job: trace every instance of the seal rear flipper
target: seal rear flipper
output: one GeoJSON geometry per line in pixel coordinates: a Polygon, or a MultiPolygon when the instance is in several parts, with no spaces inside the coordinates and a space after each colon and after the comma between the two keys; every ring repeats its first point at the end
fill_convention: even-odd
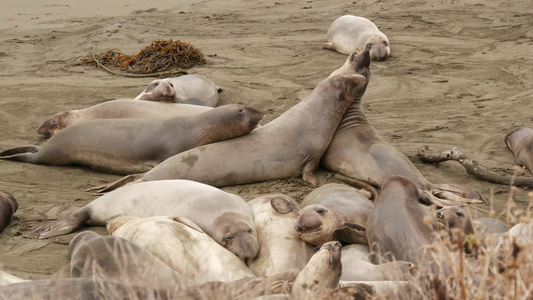
{"type": "Polygon", "coordinates": [[[42,226],[37,229],[33,232],[33,235],[37,235],[39,239],[45,239],[68,234],[74,231],[82,226],[90,217],[86,209],[82,207],[81,209],[51,224],[42,226]]]}
{"type": "Polygon", "coordinates": [[[476,192],[466,187],[460,185],[452,184],[434,184],[433,186],[439,191],[451,192],[464,198],[473,199],[483,200],[481,196],[476,192]]]}
{"type": "Polygon", "coordinates": [[[27,146],[17,147],[13,148],[0,152],[0,159],[4,159],[11,160],[27,162],[33,162],[32,158],[34,153],[38,152],[40,149],[40,147],[35,145],[29,145],[27,146]]]}
{"type": "Polygon", "coordinates": [[[141,174],[134,174],[128,175],[112,183],[94,187],[84,190],[87,192],[94,192],[97,194],[103,194],[110,191],[114,190],[129,183],[134,181],[142,177],[144,173],[139,173],[141,174]]]}
{"type": "Polygon", "coordinates": [[[345,244],[360,244],[367,245],[368,243],[366,232],[366,228],[362,225],[351,223],[344,223],[342,228],[336,229],[333,233],[333,238],[345,244]]]}

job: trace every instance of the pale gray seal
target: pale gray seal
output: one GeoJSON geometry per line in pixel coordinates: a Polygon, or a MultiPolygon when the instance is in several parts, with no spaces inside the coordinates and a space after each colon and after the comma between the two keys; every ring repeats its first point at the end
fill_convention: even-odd
{"type": "Polygon", "coordinates": [[[119,99],[107,101],[90,107],[80,109],[63,111],[56,114],[42,123],[37,130],[38,133],[46,137],[50,137],[59,131],[78,122],[95,119],[135,118],[163,118],[177,116],[186,116],[199,114],[213,109],[210,107],[186,104],[165,103],[130,99],[119,99]]]}
{"type": "MultiPolygon", "coordinates": [[[[307,97],[274,120],[245,136],[230,140],[203,146],[175,155],[161,163],[149,172],[128,176],[108,185],[93,189],[102,192],[106,192],[132,181],[146,181],[179,178],[197,181],[218,187],[264,181],[273,179],[288,178],[302,174],[303,180],[317,186],[318,180],[315,173],[320,159],[349,104],[362,97],[366,89],[367,81],[365,76],[356,74],[331,77],[319,83],[307,97]]],[[[360,65],[368,67],[370,62],[368,51],[361,53],[360,65]]]]}
{"type": "Polygon", "coordinates": [[[200,75],[184,75],[179,77],[160,79],[155,80],[150,83],[143,92],[138,95],[135,99],[138,100],[144,100],[181,103],[214,107],[218,104],[218,94],[221,90],[212,80],[200,75]]]}
{"type": "Polygon", "coordinates": [[[84,224],[104,226],[112,217],[122,214],[133,215],[144,217],[155,216],[182,216],[190,219],[217,242],[231,251],[243,260],[247,260],[256,256],[259,249],[259,244],[251,210],[247,203],[239,196],[229,193],[208,185],[188,180],[164,180],[132,184],[102,196],[81,208],[51,224],[40,227],[33,233],[43,239],[67,234],[79,228],[84,224]]]}
{"type": "Polygon", "coordinates": [[[512,151],[515,156],[516,161],[520,164],[526,167],[531,172],[533,172],[533,129],[525,127],[516,127],[510,132],[506,136],[504,140],[509,149],[512,151]]]}
{"type": "Polygon", "coordinates": [[[234,104],[218,107],[198,115],[173,117],[161,119],[153,118],[91,120],[75,124],[57,133],[40,147],[35,145],[12,148],[0,153],[0,159],[15,160],[37,164],[56,165],[80,165],[87,166],[96,170],[122,175],[147,171],[162,161],[175,154],[195,147],[244,135],[253,130],[264,116],[262,112],[254,108],[234,104]]]}
{"type": "Polygon", "coordinates": [[[390,54],[390,48],[389,41],[386,35],[378,29],[378,27],[371,21],[363,17],[348,15],[344,15],[332,22],[327,31],[327,43],[323,44],[323,48],[332,50],[349,55],[353,53],[359,53],[363,51],[368,47],[370,51],[370,55],[371,59],[380,60],[386,59],[390,54]]]}
{"type": "Polygon", "coordinates": [[[14,197],[9,193],[0,191],[0,233],[10,224],[14,214],[18,208],[18,203],[14,197]]]}

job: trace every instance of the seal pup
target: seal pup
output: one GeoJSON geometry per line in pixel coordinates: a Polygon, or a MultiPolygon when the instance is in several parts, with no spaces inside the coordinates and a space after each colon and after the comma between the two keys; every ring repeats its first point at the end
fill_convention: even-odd
{"type": "Polygon", "coordinates": [[[0,190],[0,233],[11,223],[14,213],[18,210],[18,203],[14,197],[9,193],[0,190]]]}
{"type": "Polygon", "coordinates": [[[323,48],[332,50],[340,53],[349,55],[353,53],[359,53],[363,51],[368,47],[370,51],[370,58],[377,60],[385,60],[390,54],[390,48],[389,41],[386,35],[378,29],[378,27],[371,21],[363,17],[348,15],[344,15],[332,22],[327,31],[327,43],[323,44],[323,48]]]}
{"type": "Polygon", "coordinates": [[[508,148],[512,151],[515,156],[515,160],[520,164],[526,167],[531,172],[533,172],[533,129],[525,127],[516,127],[510,132],[506,136],[504,140],[508,148]]]}
{"type": "Polygon", "coordinates": [[[193,282],[183,275],[177,272],[152,254],[138,245],[120,237],[110,236],[103,236],[91,231],[85,231],[76,235],[69,243],[70,265],[70,274],[72,278],[88,278],[155,288],[163,288],[171,286],[176,287],[184,287],[193,285],[193,282]]]}
{"type": "Polygon", "coordinates": [[[175,154],[206,144],[233,138],[247,134],[255,128],[260,120],[264,118],[264,114],[255,108],[232,104],[218,107],[198,115],[188,116],[179,116],[161,119],[153,118],[91,120],[75,124],[59,132],[40,147],[33,145],[13,148],[0,153],[0,158],[37,164],[56,165],[78,165],[87,166],[96,170],[122,175],[147,171],[162,161],[175,154]]]}
{"type": "Polygon", "coordinates": [[[97,198],[85,206],[51,224],[45,225],[33,232],[41,239],[63,235],[73,232],[84,224],[100,226],[104,226],[112,217],[123,214],[132,215],[143,217],[173,215],[186,217],[191,220],[216,241],[243,260],[247,260],[256,256],[258,252],[259,246],[251,209],[241,197],[208,185],[188,180],[165,180],[132,184],[97,198]]]}
{"type": "Polygon", "coordinates": [[[200,75],[191,75],[193,74],[177,77],[153,80],[134,100],[142,100],[181,103],[206,106],[211,107],[215,107],[218,102],[218,93],[222,91],[212,80],[200,75]]]}
{"type": "Polygon", "coordinates": [[[133,216],[120,216],[112,219],[108,222],[107,227],[109,234],[126,239],[142,247],[153,254],[165,263],[194,282],[200,284],[211,281],[218,281],[229,282],[248,277],[256,277],[244,262],[216,242],[191,221],[182,217],[159,216],[144,218],[133,216]]]}
{"type": "Polygon", "coordinates": [[[310,193],[305,197],[301,204],[303,208],[299,211],[295,226],[298,237],[310,244],[315,246],[319,246],[328,241],[337,240],[346,243],[358,243],[367,244],[365,228],[367,220],[374,206],[365,194],[354,188],[343,184],[334,183],[330,183],[321,186],[310,193]]]}
{"type": "Polygon", "coordinates": [[[45,137],[51,137],[59,131],[78,122],[95,119],[135,118],[163,118],[177,116],[186,116],[199,114],[212,109],[211,107],[200,106],[196,105],[167,103],[139,100],[127,99],[109,100],[90,107],[80,109],[63,111],[56,114],[42,123],[38,128],[37,132],[45,137]]]}
{"type": "Polygon", "coordinates": [[[291,293],[292,299],[322,299],[322,295],[329,289],[334,289],[338,287],[342,271],[341,256],[341,244],[337,241],[332,241],[324,244],[319,249],[311,258],[303,270],[299,273],[294,282],[291,293]]]}
{"type": "Polygon", "coordinates": [[[247,264],[252,271],[258,276],[269,276],[290,269],[302,270],[308,262],[307,255],[307,247],[304,241],[298,238],[294,229],[294,225],[301,206],[292,198],[283,194],[270,194],[258,197],[248,202],[253,214],[254,221],[260,246],[258,254],[255,258],[248,260],[247,264]]]}
{"type": "MultiPolygon", "coordinates": [[[[209,145],[198,147],[174,156],[164,161],[149,172],[127,176],[115,182],[92,190],[102,192],[106,192],[132,181],[146,181],[166,179],[187,179],[201,182],[218,187],[264,181],[273,179],[288,178],[302,174],[303,180],[315,186],[318,184],[318,179],[315,173],[320,159],[339,123],[345,110],[351,102],[362,97],[366,89],[367,81],[365,76],[356,74],[331,77],[320,82],[306,98],[269,123],[242,137],[209,145]]],[[[368,67],[370,62],[368,51],[361,53],[360,65],[368,67]]]]}
{"type": "MultiPolygon", "coordinates": [[[[326,151],[322,157],[320,164],[324,169],[380,187],[385,178],[390,175],[401,175],[410,179],[419,189],[419,193],[423,202],[440,206],[449,205],[456,205],[460,203],[482,203],[478,194],[463,187],[457,187],[442,184],[438,185],[429,183],[406,156],[382,139],[366,117],[361,99],[356,99],[346,111],[326,151]],[[461,196],[466,194],[468,199],[461,196]]],[[[359,56],[352,54],[348,58],[343,66],[332,72],[330,76],[337,76],[341,74],[349,74],[358,73],[365,74],[370,80],[370,68],[360,68],[359,56]]]]}

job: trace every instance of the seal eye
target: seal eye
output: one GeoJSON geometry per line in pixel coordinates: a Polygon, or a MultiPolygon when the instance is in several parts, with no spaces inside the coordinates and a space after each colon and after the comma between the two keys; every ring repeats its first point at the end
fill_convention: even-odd
{"type": "Polygon", "coordinates": [[[172,83],[169,83],[170,87],[174,88],[172,87],[174,87],[172,83]]]}
{"type": "Polygon", "coordinates": [[[459,212],[456,212],[456,216],[460,218],[464,217],[463,213],[459,212]]]}
{"type": "Polygon", "coordinates": [[[388,43],[385,41],[382,43],[386,46],[388,46],[388,43]]]}
{"type": "Polygon", "coordinates": [[[159,84],[160,83],[153,83],[153,87],[157,87],[159,84]]]}
{"type": "Polygon", "coordinates": [[[250,234],[254,233],[253,232],[253,230],[252,229],[248,229],[247,233],[250,234]]]}
{"type": "Polygon", "coordinates": [[[52,127],[56,127],[58,125],[57,121],[53,120],[52,121],[51,119],[50,124],[52,127]]]}
{"type": "Polygon", "coordinates": [[[240,114],[241,113],[244,112],[244,109],[240,108],[242,109],[239,109],[240,114]]]}
{"type": "Polygon", "coordinates": [[[437,212],[437,217],[442,219],[444,216],[442,212],[437,212]]]}
{"type": "Polygon", "coordinates": [[[317,212],[317,213],[321,215],[324,215],[326,211],[325,209],[319,209],[315,211],[317,212]]]}
{"type": "Polygon", "coordinates": [[[227,237],[223,237],[222,241],[226,244],[227,244],[235,238],[233,236],[229,236],[227,237]]]}
{"type": "Polygon", "coordinates": [[[367,47],[372,47],[373,45],[373,43],[369,43],[368,42],[367,47]]]}

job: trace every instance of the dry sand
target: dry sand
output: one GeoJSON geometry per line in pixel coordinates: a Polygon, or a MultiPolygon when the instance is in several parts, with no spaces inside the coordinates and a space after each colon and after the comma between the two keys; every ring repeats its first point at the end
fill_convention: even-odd
{"type": "MultiPolygon", "coordinates": [[[[392,51],[389,60],[371,63],[372,78],[363,100],[368,117],[382,137],[413,160],[416,166],[431,182],[464,184],[489,199],[493,190],[496,210],[501,213],[509,194],[509,187],[481,181],[469,176],[457,162],[445,162],[438,166],[421,164],[414,155],[423,144],[438,152],[457,147],[493,171],[508,173],[515,164],[514,157],[503,142],[504,135],[517,125],[533,126],[533,8],[530,0],[503,1],[489,0],[431,0],[283,1],[208,0],[162,1],[155,5],[144,1],[48,1],[22,1],[0,0],[0,150],[27,144],[42,143],[35,129],[40,123],[59,111],[86,107],[108,100],[136,96],[151,79],[114,76],[89,66],[70,66],[71,59],[116,48],[126,53],[136,53],[156,39],[186,40],[204,51],[208,64],[191,69],[190,73],[208,76],[224,89],[220,96],[220,104],[241,103],[263,110],[268,117],[265,123],[275,118],[306,96],[316,84],[344,62],[347,56],[321,48],[329,24],[340,15],[352,14],[370,18],[389,37],[392,51]]],[[[37,240],[30,234],[36,228],[83,206],[95,198],[86,188],[116,180],[121,177],[73,167],[52,167],[0,160],[0,188],[13,194],[20,205],[11,226],[0,236],[0,260],[5,271],[27,279],[41,279],[60,275],[68,263],[68,243],[74,234],[47,240],[37,240]]],[[[249,200],[264,193],[282,192],[301,200],[312,188],[299,178],[224,188],[249,200]]],[[[527,204],[527,190],[521,189],[516,197],[520,208],[527,204]]],[[[320,184],[333,181],[331,172],[320,171],[320,184]]],[[[488,212],[488,205],[478,205],[475,210],[480,217],[488,212]]],[[[89,229],[104,234],[104,228],[94,227],[89,229]]]]}

